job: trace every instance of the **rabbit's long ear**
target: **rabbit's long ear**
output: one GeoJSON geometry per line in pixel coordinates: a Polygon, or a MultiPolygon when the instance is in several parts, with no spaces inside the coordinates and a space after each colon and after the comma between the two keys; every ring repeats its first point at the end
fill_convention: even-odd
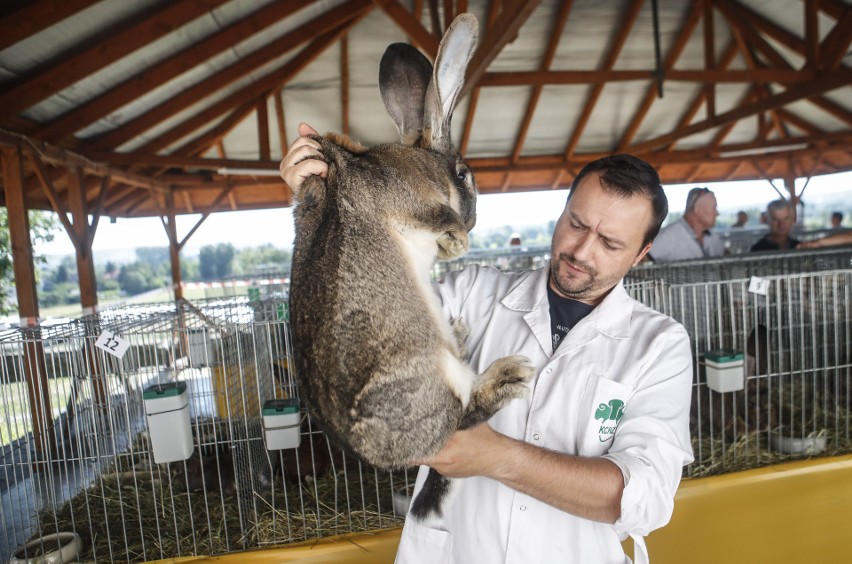
{"type": "Polygon", "coordinates": [[[387,110],[396,125],[402,142],[411,145],[419,139],[423,131],[424,101],[432,74],[432,64],[418,49],[406,43],[394,43],[387,48],[380,63],[379,84],[381,95],[387,110]]]}
{"type": "Polygon", "coordinates": [[[463,86],[467,66],[472,56],[478,41],[478,23],[476,17],[471,14],[463,13],[456,17],[441,40],[431,81],[426,95],[424,119],[425,124],[431,131],[431,147],[446,153],[452,147],[450,127],[451,118],[457,97],[463,86]]]}

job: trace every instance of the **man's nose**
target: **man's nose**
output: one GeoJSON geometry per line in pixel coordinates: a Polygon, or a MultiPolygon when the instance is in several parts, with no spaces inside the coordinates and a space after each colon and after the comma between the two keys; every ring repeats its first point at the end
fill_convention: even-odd
{"type": "Polygon", "coordinates": [[[583,260],[591,256],[592,252],[593,244],[596,238],[591,232],[587,232],[579,241],[573,253],[578,259],[583,260]]]}

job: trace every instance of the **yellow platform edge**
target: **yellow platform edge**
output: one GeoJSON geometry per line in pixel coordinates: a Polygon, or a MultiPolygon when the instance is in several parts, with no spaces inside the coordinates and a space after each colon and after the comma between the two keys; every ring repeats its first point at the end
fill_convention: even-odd
{"type": "MultiPolygon", "coordinates": [[[[804,460],[734,473],[683,481],[676,496],[674,513],[670,523],[646,538],[653,564],[767,563],[844,562],[852,552],[852,454],[838,457],[804,460]]],[[[348,534],[297,543],[279,547],[218,556],[196,556],[155,561],[159,563],[198,563],[205,562],[238,563],[372,564],[393,563],[401,529],[394,528],[366,533],[348,534]]]]}

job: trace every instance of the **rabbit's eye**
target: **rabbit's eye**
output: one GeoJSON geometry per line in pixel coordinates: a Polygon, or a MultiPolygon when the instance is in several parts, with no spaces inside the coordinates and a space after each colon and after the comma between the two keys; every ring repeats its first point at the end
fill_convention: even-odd
{"type": "Polygon", "coordinates": [[[460,181],[465,182],[467,182],[469,175],[469,171],[466,169],[462,168],[457,170],[457,177],[460,181]]]}

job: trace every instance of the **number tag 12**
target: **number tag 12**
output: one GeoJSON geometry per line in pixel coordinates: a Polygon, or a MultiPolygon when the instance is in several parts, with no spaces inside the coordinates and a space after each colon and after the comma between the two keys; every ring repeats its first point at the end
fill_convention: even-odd
{"type": "Polygon", "coordinates": [[[116,333],[108,331],[103,331],[100,335],[95,343],[95,346],[118,358],[122,358],[131,344],[116,333]]]}

